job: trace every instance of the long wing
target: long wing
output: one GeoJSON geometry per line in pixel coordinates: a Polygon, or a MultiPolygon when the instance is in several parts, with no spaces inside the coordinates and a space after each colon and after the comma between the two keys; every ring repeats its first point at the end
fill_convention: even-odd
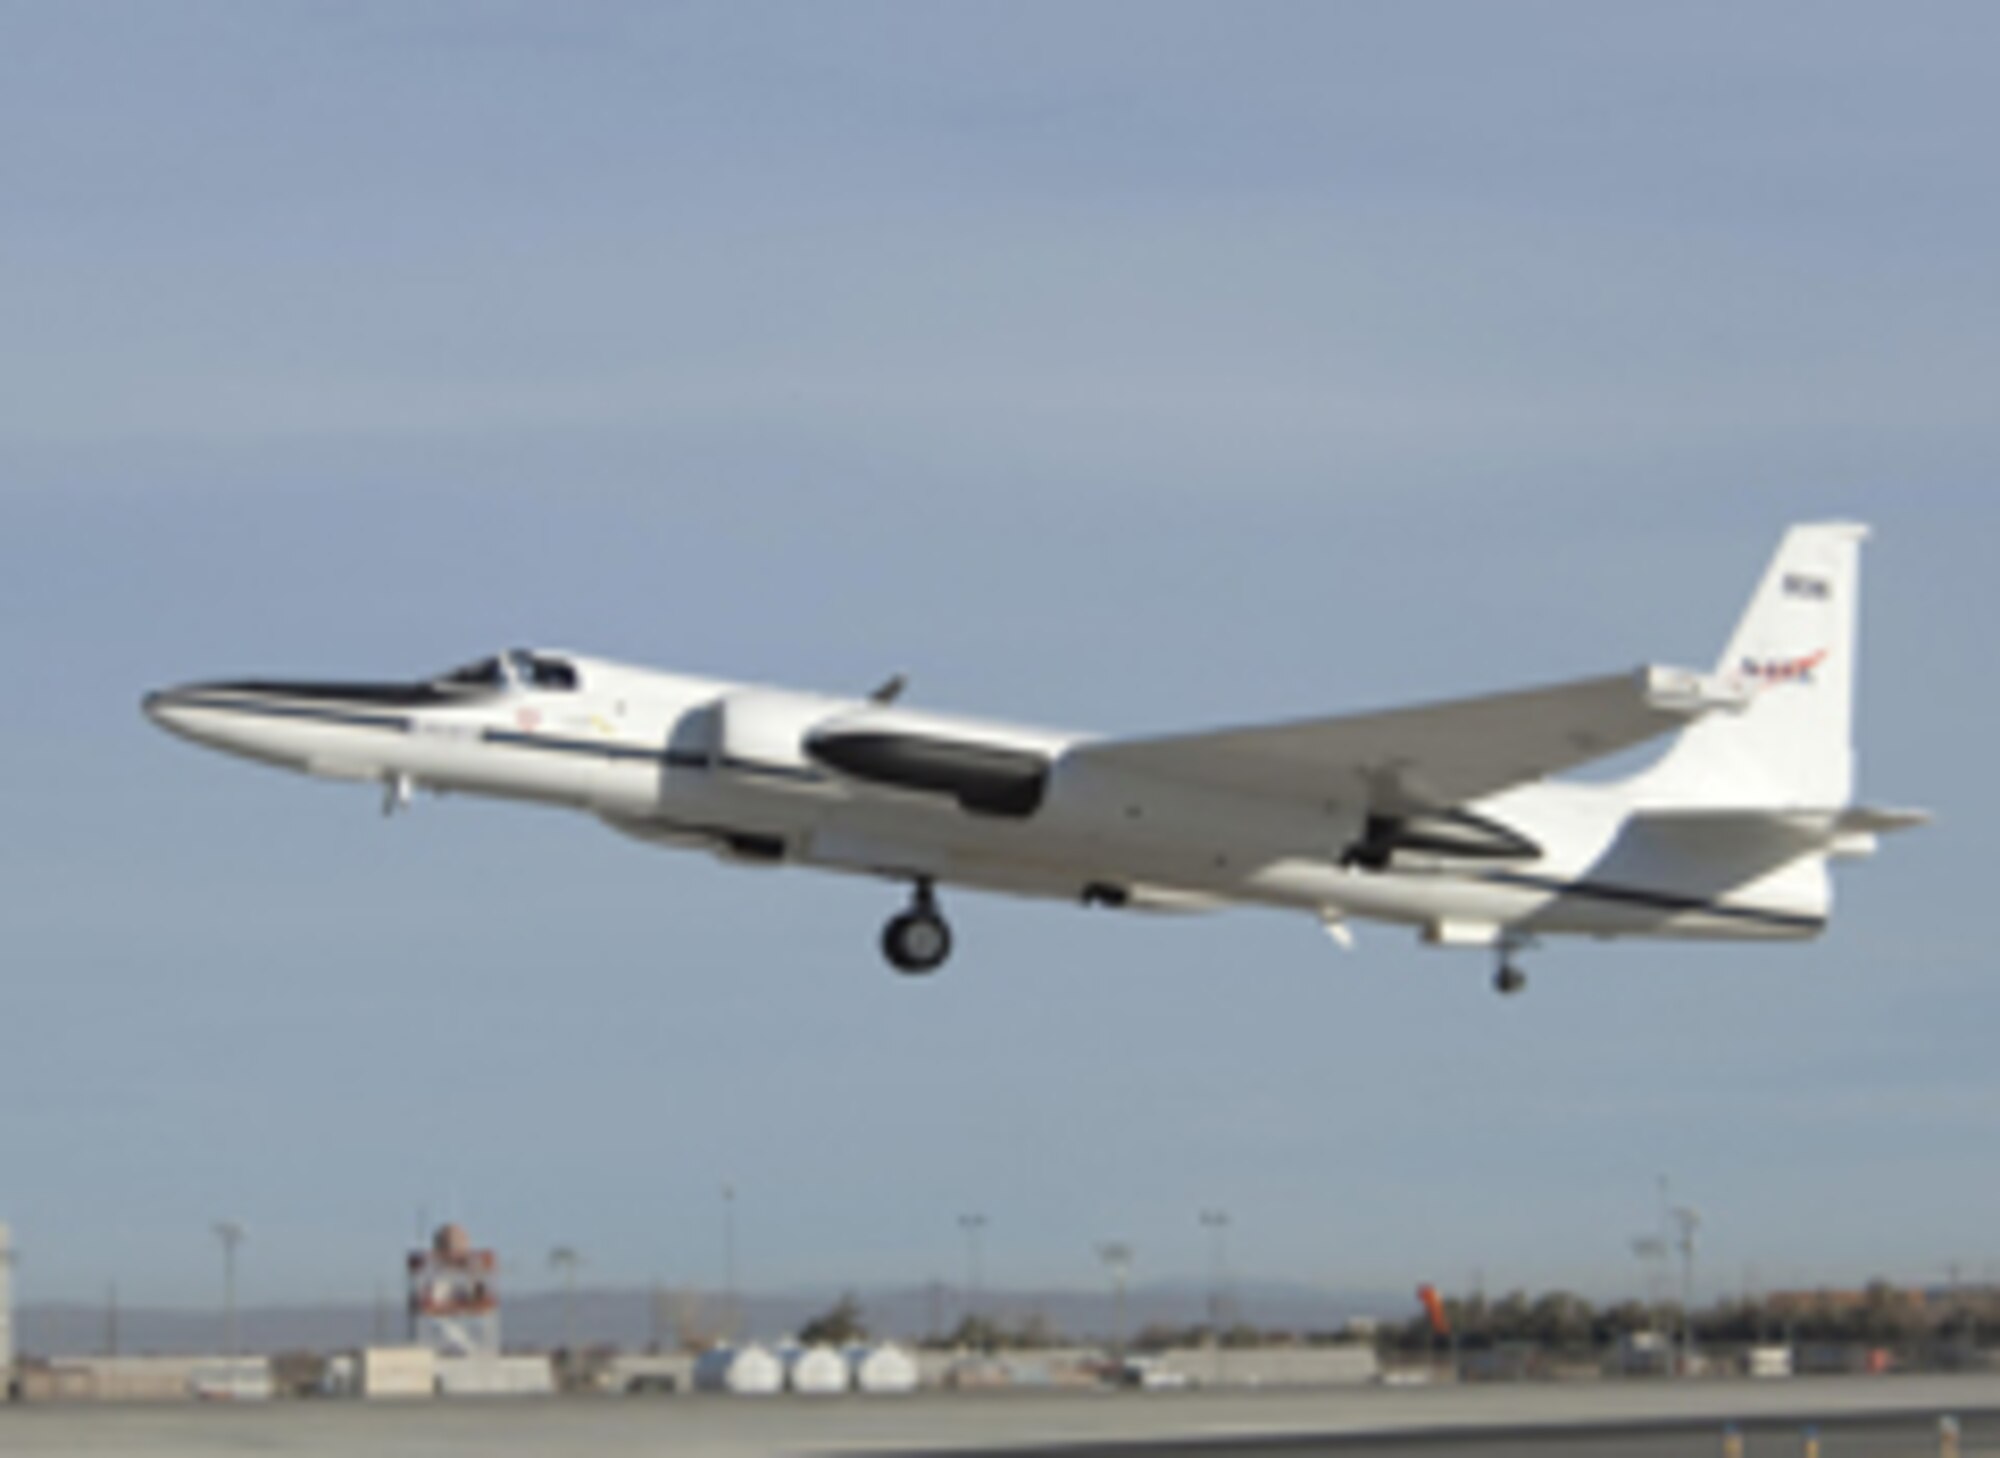
{"type": "Polygon", "coordinates": [[[1336,801],[1382,814],[1449,808],[1600,758],[1653,738],[1717,708],[1740,708],[1746,702],[1742,691],[1701,673],[1655,668],[1515,692],[1365,714],[1152,738],[1096,741],[1072,751],[1077,761],[1200,786],[1288,800],[1336,801]]]}

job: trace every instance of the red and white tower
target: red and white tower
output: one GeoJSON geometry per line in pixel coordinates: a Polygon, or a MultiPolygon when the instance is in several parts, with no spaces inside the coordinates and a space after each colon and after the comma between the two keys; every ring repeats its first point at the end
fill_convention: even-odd
{"type": "Polygon", "coordinates": [[[428,1248],[411,1252],[407,1258],[408,1304],[412,1340],[442,1355],[497,1357],[502,1350],[496,1256],[491,1249],[473,1249],[463,1227],[454,1223],[438,1227],[428,1248]]]}

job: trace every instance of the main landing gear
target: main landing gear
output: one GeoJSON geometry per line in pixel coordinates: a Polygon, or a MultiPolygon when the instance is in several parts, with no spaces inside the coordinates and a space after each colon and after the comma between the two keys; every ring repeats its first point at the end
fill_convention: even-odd
{"type": "Polygon", "coordinates": [[[1493,980],[1495,991],[1504,996],[1511,996],[1524,990],[1527,984],[1526,974],[1513,964],[1514,954],[1530,943],[1526,937],[1506,937],[1498,945],[1498,963],[1493,980]]]}
{"type": "Polygon", "coordinates": [[[907,975],[928,974],[944,963],[951,951],[952,939],[949,925],[938,911],[931,882],[927,879],[917,881],[910,908],[892,918],[885,927],[882,936],[882,948],[886,958],[896,970],[907,975]]]}

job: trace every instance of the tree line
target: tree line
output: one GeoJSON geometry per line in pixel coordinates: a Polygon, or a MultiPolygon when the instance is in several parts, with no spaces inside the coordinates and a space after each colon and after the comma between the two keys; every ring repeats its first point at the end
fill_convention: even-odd
{"type": "MultiPolygon", "coordinates": [[[[1851,1343],[1891,1347],[1949,1339],[1973,1345],[2000,1341],[2000,1289],[1984,1287],[1953,1293],[1924,1292],[1877,1279],[1860,1289],[1783,1292],[1727,1298],[1692,1312],[1692,1332],[1697,1345],[1742,1346],[1766,1343],[1851,1343]]],[[[1627,1299],[1600,1306],[1573,1292],[1555,1291],[1533,1296],[1519,1290],[1491,1300],[1480,1294],[1444,1297],[1442,1304],[1453,1340],[1470,1349],[1523,1342],[1554,1352],[1582,1353],[1607,1349],[1629,1335],[1647,1332],[1680,1333],[1684,1326],[1683,1308],[1676,1302],[1650,1303],[1627,1299]]],[[[1443,1342],[1424,1313],[1378,1330],[1378,1343],[1390,1351],[1424,1351],[1443,1342]]]]}
{"type": "MultiPolygon", "coordinates": [[[[1242,1319],[1226,1321],[1219,1330],[1207,1323],[1149,1323],[1130,1333],[1123,1345],[1140,1352],[1206,1345],[1215,1340],[1226,1346],[1308,1345],[1368,1339],[1386,1355],[1414,1355],[1453,1345],[1464,1351],[1523,1343],[1554,1354],[1586,1355],[1611,1348],[1640,1332],[1679,1335],[1684,1326],[1680,1304],[1622,1299],[1599,1305],[1574,1292],[1557,1290],[1534,1294],[1517,1290],[1491,1299],[1481,1293],[1442,1296],[1440,1303],[1450,1334],[1440,1334],[1422,1309],[1405,1319],[1324,1330],[1267,1327],[1242,1319]]],[[[1921,1291],[1878,1280],[1856,1290],[1781,1292],[1727,1298],[1692,1313],[1692,1337],[1701,1347],[1833,1343],[1904,1348],[1926,1343],[2000,1344],[2000,1287],[1981,1286],[1954,1292],[1921,1291]]],[[[1080,1342],[1114,1343],[1118,1333],[1071,1334],[1058,1331],[1040,1312],[1013,1318],[968,1314],[949,1330],[932,1333],[920,1345],[983,1352],[1043,1348],[1080,1342]]],[[[841,1345],[869,1339],[871,1331],[858,1298],[849,1292],[799,1329],[800,1340],[841,1345]]]]}

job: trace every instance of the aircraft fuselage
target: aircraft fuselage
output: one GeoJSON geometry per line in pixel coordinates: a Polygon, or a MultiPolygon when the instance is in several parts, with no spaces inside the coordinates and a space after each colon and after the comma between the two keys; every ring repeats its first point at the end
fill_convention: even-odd
{"type": "Polygon", "coordinates": [[[1375,856],[1357,853],[1371,834],[1367,808],[1332,798],[1311,804],[1201,788],[1107,768],[1071,753],[1092,737],[659,672],[565,654],[517,652],[427,684],[381,685],[245,682],[189,685],[149,696],[146,711],[163,726],[199,743],[297,771],[383,785],[392,809],[415,789],[505,797],[585,811],[645,841],[707,849],[742,862],[810,865],[933,886],[961,886],[1131,909],[1199,910],[1238,902],[1310,910],[1334,928],[1351,916],[1411,924],[1436,941],[1487,945],[1540,933],[1709,937],[1800,937],[1818,932],[1826,914],[1825,872],[1818,861],[1794,861],[1724,883],[1675,875],[1670,850],[1630,858],[1629,873],[1607,880],[1630,803],[1615,787],[1545,781],[1503,792],[1375,856]]]}

